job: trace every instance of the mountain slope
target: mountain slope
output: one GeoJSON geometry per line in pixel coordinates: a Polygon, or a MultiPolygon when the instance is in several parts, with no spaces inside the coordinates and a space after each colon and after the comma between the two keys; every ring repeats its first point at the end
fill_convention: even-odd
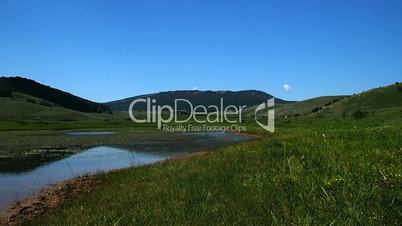
{"type": "Polygon", "coordinates": [[[359,94],[356,94],[343,99],[335,104],[327,108],[322,111],[323,114],[339,115],[346,116],[350,116],[357,112],[370,112],[381,111],[385,109],[395,109],[402,108],[402,87],[395,84],[396,85],[391,85],[377,88],[366,91],[359,94]]]}
{"type": "Polygon", "coordinates": [[[0,96],[6,97],[10,97],[13,92],[17,92],[22,93],[48,101],[60,106],[70,109],[83,112],[94,113],[111,112],[110,108],[102,104],[93,102],[73,95],[67,92],[62,91],[36,82],[36,81],[20,77],[0,77],[0,96]]]}
{"type": "Polygon", "coordinates": [[[347,97],[348,96],[320,96],[322,97],[318,97],[310,99],[309,99],[295,103],[283,106],[277,109],[276,113],[280,116],[286,117],[307,115],[323,109],[330,106],[335,103],[347,97]]]}
{"type": "MultiPolygon", "coordinates": [[[[402,108],[402,82],[398,85],[396,84],[377,88],[366,91],[359,94],[355,94],[350,96],[342,95],[344,96],[326,96],[318,97],[294,103],[282,105],[280,104],[276,105],[275,113],[277,117],[282,117],[286,118],[291,117],[312,116],[339,117],[346,117],[361,118],[365,117],[369,114],[387,114],[392,117],[392,113],[400,113],[402,108]]],[[[243,113],[250,116],[254,115],[255,106],[245,109],[247,110],[243,113]]]]}
{"type": "MultiPolygon", "coordinates": [[[[288,104],[275,103],[275,108],[274,106],[276,116],[283,117],[293,117],[304,116],[314,112],[317,109],[322,109],[329,106],[348,96],[321,96],[323,97],[318,97],[297,102],[288,104]]],[[[246,109],[245,108],[244,115],[253,116],[255,115],[255,110],[257,106],[254,106],[246,109]]],[[[267,113],[265,112],[260,112],[259,115],[267,113]]]]}
{"type": "Polygon", "coordinates": [[[88,114],[69,109],[63,107],[57,106],[50,102],[34,97],[24,94],[13,92],[12,98],[10,97],[0,97],[0,120],[4,121],[15,120],[51,120],[68,121],[85,120],[93,118],[88,114]]]}
{"type": "MultiPolygon", "coordinates": [[[[249,107],[265,102],[273,96],[264,92],[255,90],[233,91],[193,91],[186,90],[182,91],[175,91],[163,92],[151,94],[143,95],[105,103],[109,107],[114,110],[127,110],[131,102],[136,99],[145,98],[149,98],[157,100],[156,104],[163,105],[167,105],[174,106],[174,99],[186,99],[190,101],[194,106],[199,105],[207,106],[211,105],[215,105],[220,106],[220,99],[223,98],[224,102],[224,107],[230,105],[241,106],[245,105],[249,107]]],[[[146,104],[139,104],[135,106],[135,110],[142,111],[146,110],[146,104]]],[[[279,99],[275,99],[277,103],[291,103],[291,102],[279,99]]]]}

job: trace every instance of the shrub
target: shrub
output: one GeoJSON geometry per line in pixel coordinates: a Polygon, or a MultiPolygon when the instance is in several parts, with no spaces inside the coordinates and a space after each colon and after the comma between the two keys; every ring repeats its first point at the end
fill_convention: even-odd
{"type": "Polygon", "coordinates": [[[402,93],[402,87],[401,83],[397,82],[395,84],[399,92],[400,90],[402,93]]]}
{"type": "Polygon", "coordinates": [[[318,111],[322,110],[322,107],[315,107],[312,111],[312,113],[318,112],[318,111]]]}
{"type": "Polygon", "coordinates": [[[40,103],[39,104],[43,106],[49,107],[53,107],[53,105],[49,102],[46,100],[42,99],[40,103]]]}
{"type": "Polygon", "coordinates": [[[12,91],[11,90],[1,89],[0,92],[0,97],[12,97],[12,91]]]}
{"type": "Polygon", "coordinates": [[[27,99],[26,101],[29,103],[36,104],[36,101],[33,99],[27,99]]]}
{"type": "Polygon", "coordinates": [[[368,114],[369,113],[365,111],[358,109],[360,110],[357,110],[352,113],[352,117],[355,119],[361,119],[367,116],[368,114]]]}

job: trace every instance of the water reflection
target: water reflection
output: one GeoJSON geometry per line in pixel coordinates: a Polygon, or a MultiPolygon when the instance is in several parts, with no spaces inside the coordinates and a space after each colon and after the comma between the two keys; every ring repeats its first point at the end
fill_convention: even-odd
{"type": "Polygon", "coordinates": [[[202,150],[225,146],[237,142],[250,139],[250,137],[217,132],[215,133],[198,133],[182,134],[182,136],[189,136],[189,139],[181,139],[180,141],[160,139],[160,142],[148,142],[146,141],[134,144],[127,145],[102,146],[90,148],[79,153],[75,153],[66,151],[48,151],[35,154],[0,158],[0,210],[6,207],[10,202],[25,198],[33,192],[52,184],[68,179],[82,175],[95,173],[101,171],[107,171],[132,166],[136,166],[153,163],[161,160],[202,150]]]}

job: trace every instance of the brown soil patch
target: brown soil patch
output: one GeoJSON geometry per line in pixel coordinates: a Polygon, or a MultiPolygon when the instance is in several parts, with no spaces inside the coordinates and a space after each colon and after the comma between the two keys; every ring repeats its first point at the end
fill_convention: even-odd
{"type": "MultiPolygon", "coordinates": [[[[19,225],[28,222],[37,217],[44,215],[49,210],[58,206],[65,201],[90,192],[95,187],[101,183],[100,179],[96,181],[94,176],[81,176],[83,177],[74,178],[49,187],[41,190],[36,194],[29,197],[19,202],[14,203],[5,211],[0,213],[0,225],[19,225]]],[[[175,157],[155,163],[156,164],[160,164],[166,162],[179,160],[185,158],[208,156],[212,150],[204,150],[202,151],[196,152],[186,155],[175,157]]],[[[247,135],[251,137],[258,138],[258,135],[239,133],[242,135],[247,135]]],[[[128,168],[121,168],[123,169],[111,170],[114,171],[122,171],[128,168]]]]}
{"type": "MultiPolygon", "coordinates": [[[[49,187],[41,190],[36,194],[29,197],[19,202],[16,202],[9,207],[6,211],[0,213],[0,225],[20,225],[46,213],[50,209],[58,206],[65,201],[76,197],[83,194],[88,193],[97,185],[101,183],[100,179],[95,181],[94,176],[81,176],[83,177],[74,178],[49,187]]],[[[156,164],[160,164],[164,162],[172,161],[197,156],[204,156],[210,153],[207,151],[200,151],[188,155],[180,156],[155,163],[156,164]]],[[[122,171],[128,168],[121,168],[123,169],[111,170],[114,171],[122,171]]]]}
{"type": "Polygon", "coordinates": [[[58,206],[64,201],[68,199],[74,198],[80,194],[88,193],[93,187],[97,185],[101,181],[97,181],[92,177],[88,176],[85,176],[69,180],[68,180],[59,184],[54,185],[48,188],[42,190],[35,195],[31,196],[20,202],[17,202],[11,205],[11,207],[4,212],[0,214],[0,225],[20,225],[37,217],[42,215],[51,208],[54,208],[58,206]]]}

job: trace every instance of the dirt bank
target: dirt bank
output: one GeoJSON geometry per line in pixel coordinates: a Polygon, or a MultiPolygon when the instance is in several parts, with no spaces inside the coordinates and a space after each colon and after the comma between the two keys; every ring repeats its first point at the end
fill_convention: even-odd
{"type": "Polygon", "coordinates": [[[96,181],[93,177],[89,176],[84,176],[74,179],[68,180],[41,190],[35,194],[19,202],[13,203],[7,210],[0,214],[0,225],[19,225],[30,220],[34,218],[42,215],[51,208],[54,208],[58,206],[64,201],[75,197],[81,194],[87,193],[95,187],[101,181],[96,181]]]}
{"type": "MultiPolygon", "coordinates": [[[[90,175],[71,179],[51,186],[41,190],[35,194],[21,201],[13,203],[10,207],[0,214],[0,225],[20,225],[44,214],[49,210],[58,206],[65,201],[71,199],[89,192],[101,183],[101,180],[96,180],[94,175],[90,175]]],[[[184,158],[207,155],[210,151],[200,151],[188,155],[180,156],[158,162],[153,164],[161,164],[168,161],[175,161],[184,158]]],[[[115,169],[114,171],[121,171],[126,170],[129,168],[115,169]]]]}

